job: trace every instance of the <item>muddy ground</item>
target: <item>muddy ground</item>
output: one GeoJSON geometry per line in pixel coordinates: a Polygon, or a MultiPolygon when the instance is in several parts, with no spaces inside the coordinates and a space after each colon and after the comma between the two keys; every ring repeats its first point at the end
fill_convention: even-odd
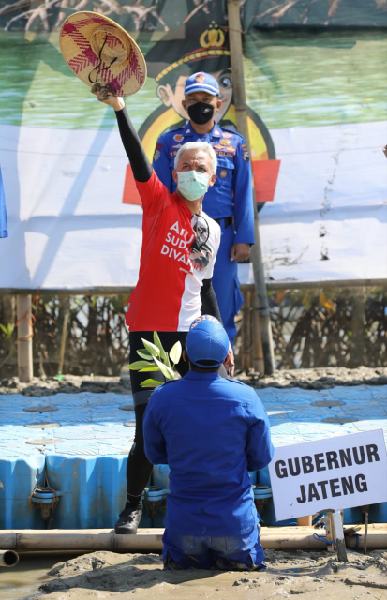
{"type": "Polygon", "coordinates": [[[262,572],[226,572],[195,570],[164,572],[159,555],[153,554],[120,554],[104,551],[94,552],[55,565],[49,573],[50,578],[44,583],[36,594],[29,596],[29,600],[43,599],[52,600],[75,600],[136,598],[146,600],[195,600],[199,599],[238,600],[263,600],[297,596],[305,600],[382,600],[387,598],[387,551],[372,551],[366,556],[360,553],[348,552],[349,563],[338,563],[335,553],[324,551],[296,551],[290,552],[267,550],[267,570],[262,572]]]}
{"type": "MultiPolygon", "coordinates": [[[[46,599],[55,600],[74,600],[135,598],[146,600],[193,600],[202,599],[236,600],[279,599],[292,596],[300,596],[304,600],[387,600],[387,550],[370,551],[367,555],[349,551],[349,563],[339,563],[334,552],[324,551],[296,551],[290,552],[267,550],[267,569],[263,572],[228,572],[193,570],[169,572],[164,570],[159,556],[154,554],[120,554],[104,551],[87,554],[55,565],[48,573],[48,578],[36,593],[28,596],[28,600],[46,599]]],[[[282,370],[269,377],[237,375],[241,379],[257,387],[298,387],[306,389],[327,389],[339,385],[387,385],[387,368],[375,368],[361,367],[354,369],[324,368],[282,370]]],[[[128,377],[125,372],[121,378],[67,376],[57,379],[35,379],[31,384],[22,384],[15,378],[0,381],[0,395],[21,393],[27,396],[48,396],[56,393],[111,392],[122,394],[131,393],[128,377]]]]}

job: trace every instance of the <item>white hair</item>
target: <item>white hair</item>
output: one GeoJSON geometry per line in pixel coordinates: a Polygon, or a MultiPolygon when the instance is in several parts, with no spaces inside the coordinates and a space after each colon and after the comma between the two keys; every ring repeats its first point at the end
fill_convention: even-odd
{"type": "Polygon", "coordinates": [[[184,152],[191,150],[202,151],[206,153],[211,159],[213,168],[213,172],[216,173],[217,163],[217,159],[216,154],[214,149],[210,143],[206,142],[196,141],[198,142],[187,142],[182,145],[177,152],[175,156],[174,163],[174,168],[176,169],[179,160],[184,152]]]}

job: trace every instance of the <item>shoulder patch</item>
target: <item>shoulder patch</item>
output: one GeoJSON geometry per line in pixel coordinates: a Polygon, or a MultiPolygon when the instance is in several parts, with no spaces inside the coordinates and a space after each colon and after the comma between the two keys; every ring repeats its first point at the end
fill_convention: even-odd
{"type": "Polygon", "coordinates": [[[240,139],[238,141],[246,142],[245,141],[243,135],[236,129],[234,129],[230,127],[222,127],[223,137],[230,137],[234,136],[240,139]],[[224,134],[229,134],[227,135],[224,134]]]}
{"type": "Polygon", "coordinates": [[[160,140],[165,141],[170,140],[172,136],[173,136],[185,130],[179,125],[174,125],[174,126],[167,129],[162,132],[158,137],[158,141],[160,140]]]}

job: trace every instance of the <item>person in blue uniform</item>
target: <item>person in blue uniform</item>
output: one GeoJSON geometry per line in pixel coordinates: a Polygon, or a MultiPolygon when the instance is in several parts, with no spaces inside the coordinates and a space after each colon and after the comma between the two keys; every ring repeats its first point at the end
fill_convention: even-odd
{"type": "Polygon", "coordinates": [[[214,272],[213,283],[223,324],[231,340],[235,337],[236,331],[234,318],[243,303],[237,272],[237,263],[248,261],[250,253],[250,247],[254,242],[254,221],[251,170],[244,138],[233,128],[220,127],[216,122],[216,116],[222,105],[217,80],[211,75],[204,72],[196,72],[186,79],[183,105],[189,117],[189,121],[183,126],[172,128],[160,136],[157,141],[153,164],[158,177],[172,191],[176,188],[172,178],[174,158],[180,146],[189,141],[205,141],[211,143],[216,153],[218,162],[216,184],[204,195],[203,210],[218,222],[221,228],[221,240],[214,272]]]}
{"type": "Polygon", "coordinates": [[[182,379],[164,384],[155,390],[146,409],[143,427],[145,453],[151,464],[168,463],[170,467],[170,492],[167,502],[166,528],[163,538],[163,560],[166,568],[180,568],[259,569],[264,567],[264,554],[260,542],[259,521],[248,472],[262,469],[271,461],[274,451],[271,441],[269,423],[260,400],[252,388],[240,382],[221,377],[217,369],[226,361],[231,348],[227,333],[219,321],[205,314],[192,323],[186,339],[186,348],[190,369],[182,379]]]}

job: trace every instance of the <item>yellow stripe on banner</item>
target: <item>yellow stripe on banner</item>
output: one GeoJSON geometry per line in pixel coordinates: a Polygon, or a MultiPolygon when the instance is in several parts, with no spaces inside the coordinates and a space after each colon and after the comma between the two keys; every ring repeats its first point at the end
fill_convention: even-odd
{"type": "MultiPolygon", "coordinates": [[[[251,160],[266,160],[269,158],[266,144],[259,127],[250,116],[247,116],[247,129],[249,138],[250,146],[251,160]]],[[[229,120],[236,126],[237,121],[235,109],[232,104],[224,117],[225,120],[229,120]]]]}

